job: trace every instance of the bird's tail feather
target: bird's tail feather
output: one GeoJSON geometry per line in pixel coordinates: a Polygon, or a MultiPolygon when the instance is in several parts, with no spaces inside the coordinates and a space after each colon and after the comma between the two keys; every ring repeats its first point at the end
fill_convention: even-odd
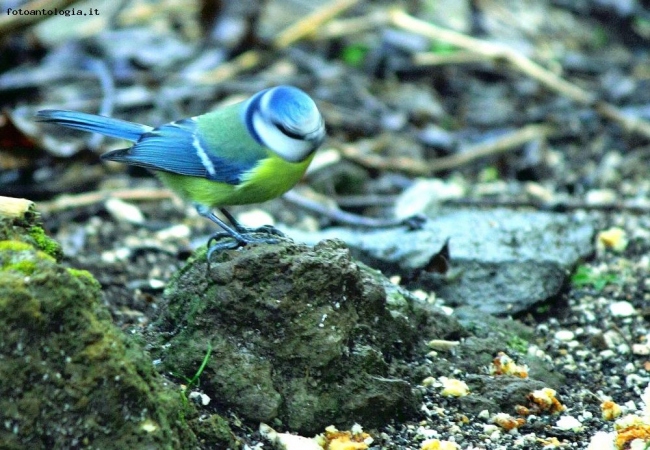
{"type": "Polygon", "coordinates": [[[145,125],[102,116],[67,110],[42,110],[37,112],[36,117],[37,121],[56,123],[66,127],[84,131],[93,132],[112,137],[124,139],[135,142],[145,133],[152,131],[153,128],[145,125]]]}

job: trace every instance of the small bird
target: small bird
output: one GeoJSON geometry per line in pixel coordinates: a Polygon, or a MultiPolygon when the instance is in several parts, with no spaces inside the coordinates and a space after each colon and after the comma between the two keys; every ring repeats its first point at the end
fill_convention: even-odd
{"type": "Polygon", "coordinates": [[[229,206],[263,202],[284,194],[300,180],[326,136],[324,121],[314,101],[303,90],[290,86],[278,86],[260,91],[245,101],[220,108],[205,114],[155,127],[102,116],[67,110],[41,110],[36,113],[37,121],[54,123],[67,127],[136,142],[132,147],[108,152],[102,155],[102,159],[120,162],[152,170],[166,186],[194,205],[199,214],[219,225],[225,231],[213,234],[208,241],[208,261],[214,251],[259,242],[274,243],[278,241],[268,235],[283,235],[271,225],[251,230],[240,225],[224,207],[229,206]],[[219,208],[231,225],[227,224],[214,214],[213,208],[219,208]],[[232,237],[234,241],[209,244],[228,236],[232,237]],[[266,233],[267,238],[253,237],[254,233],[266,233]]]}

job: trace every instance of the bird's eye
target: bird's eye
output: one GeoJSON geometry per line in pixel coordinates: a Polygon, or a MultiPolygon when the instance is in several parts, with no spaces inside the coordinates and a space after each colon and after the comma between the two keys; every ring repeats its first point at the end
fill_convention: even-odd
{"type": "Polygon", "coordinates": [[[277,122],[274,121],[273,123],[284,135],[293,139],[299,140],[303,140],[304,139],[304,135],[296,132],[288,128],[288,127],[281,123],[277,122]]]}

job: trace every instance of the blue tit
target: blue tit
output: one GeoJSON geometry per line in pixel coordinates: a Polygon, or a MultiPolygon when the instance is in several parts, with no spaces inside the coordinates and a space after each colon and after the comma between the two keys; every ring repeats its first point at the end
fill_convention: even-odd
{"type": "Polygon", "coordinates": [[[101,158],[151,169],[164,184],[195,206],[199,214],[213,221],[225,231],[213,234],[208,242],[208,260],[215,249],[234,248],[255,242],[277,242],[269,234],[281,234],[271,226],[253,230],[243,227],[225,210],[225,206],[263,202],[281,195],[294,186],[302,177],[326,135],[323,119],[314,101],[300,89],[290,86],[277,86],[259,92],[242,102],[221,108],[205,114],[173,122],[154,128],[149,126],[97,115],[65,110],[42,110],[35,115],[38,121],[55,123],[67,127],[136,142],[132,147],[108,152],[101,158]],[[227,224],[213,213],[213,208],[219,208],[231,224],[227,224]],[[210,247],[210,242],[229,235],[234,241],[216,243],[210,247]],[[267,237],[253,237],[254,232],[267,232],[267,237]]]}

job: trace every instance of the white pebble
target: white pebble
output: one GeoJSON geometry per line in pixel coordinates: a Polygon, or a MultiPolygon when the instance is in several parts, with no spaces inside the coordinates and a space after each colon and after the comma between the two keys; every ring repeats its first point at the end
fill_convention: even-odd
{"type": "Polygon", "coordinates": [[[186,225],[182,224],[178,224],[161,230],[156,233],[156,237],[160,240],[175,239],[185,239],[190,237],[191,233],[190,228],[186,225]]]}
{"type": "Polygon", "coordinates": [[[579,431],[583,429],[583,424],[579,420],[572,416],[566,415],[559,419],[556,423],[556,428],[563,430],[579,431]]]}
{"type": "Polygon", "coordinates": [[[206,406],[210,403],[211,399],[208,395],[199,392],[193,391],[193,393],[192,391],[188,397],[188,398],[196,402],[200,403],[204,406],[206,406]]]}
{"type": "Polygon", "coordinates": [[[271,225],[271,226],[275,224],[273,217],[267,212],[260,209],[254,209],[238,214],[236,220],[245,226],[254,228],[259,227],[266,225],[271,225]]]}
{"type": "Polygon", "coordinates": [[[639,344],[638,343],[632,345],[632,353],[636,355],[641,355],[645,356],[650,354],[650,347],[647,343],[639,344]]]}
{"type": "Polygon", "coordinates": [[[575,337],[575,333],[569,330],[560,330],[555,333],[555,339],[556,339],[563,342],[567,342],[572,341],[575,337]]]}
{"type": "Polygon", "coordinates": [[[278,433],[269,426],[261,422],[259,431],[261,435],[271,442],[277,449],[284,450],[322,450],[323,448],[313,439],[287,433],[278,433]]]}
{"type": "Polygon", "coordinates": [[[110,198],[104,202],[104,206],[111,216],[118,221],[136,224],[144,224],[145,218],[139,207],[116,198],[110,198]]]}
{"type": "Polygon", "coordinates": [[[610,304],[610,310],[611,314],[616,317],[626,317],[631,316],[636,314],[636,310],[632,304],[626,301],[620,301],[610,304]]]}

